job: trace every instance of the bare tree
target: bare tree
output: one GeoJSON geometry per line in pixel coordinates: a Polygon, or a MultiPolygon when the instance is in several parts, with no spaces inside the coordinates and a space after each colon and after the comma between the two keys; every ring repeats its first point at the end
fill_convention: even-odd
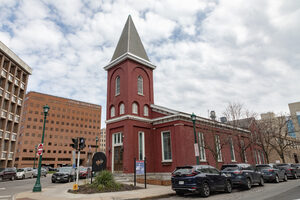
{"type": "MultiPolygon", "coordinates": [[[[257,115],[258,114],[245,108],[245,106],[241,103],[233,102],[229,102],[223,113],[223,115],[227,118],[228,122],[227,123],[233,126],[246,129],[252,131],[250,127],[253,122],[255,122],[257,115]]],[[[246,137],[241,138],[238,136],[235,140],[235,144],[239,147],[235,150],[239,153],[242,162],[246,162],[246,153],[247,149],[252,147],[251,146],[257,141],[255,141],[252,133],[250,131],[250,134],[246,137]],[[244,142],[247,141],[246,143],[244,142]]]]}
{"type": "Polygon", "coordinates": [[[260,125],[261,123],[260,133],[262,141],[265,150],[268,151],[274,150],[278,155],[281,159],[284,164],[286,161],[286,157],[297,142],[294,138],[291,137],[288,128],[288,124],[291,119],[292,121],[292,116],[284,115],[282,113],[275,117],[269,117],[261,120],[260,125]]]}
{"type": "Polygon", "coordinates": [[[216,168],[219,168],[219,163],[222,159],[223,160],[222,150],[226,144],[227,146],[229,141],[227,135],[221,134],[217,134],[213,133],[213,137],[210,139],[214,141],[206,141],[205,144],[204,148],[209,151],[210,151],[212,156],[213,156],[215,163],[216,168]]]}

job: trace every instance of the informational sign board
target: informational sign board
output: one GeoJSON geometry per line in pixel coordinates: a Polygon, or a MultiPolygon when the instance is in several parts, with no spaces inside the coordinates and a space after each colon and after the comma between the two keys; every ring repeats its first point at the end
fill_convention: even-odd
{"type": "Polygon", "coordinates": [[[198,157],[199,155],[199,148],[198,143],[196,143],[194,144],[195,156],[198,157]]]}
{"type": "Polygon", "coordinates": [[[40,143],[37,148],[37,154],[38,156],[42,155],[43,151],[43,145],[44,144],[40,143]]]}
{"type": "Polygon", "coordinates": [[[143,175],[145,172],[145,168],[144,161],[136,161],[136,174],[139,175],[143,175]]]}

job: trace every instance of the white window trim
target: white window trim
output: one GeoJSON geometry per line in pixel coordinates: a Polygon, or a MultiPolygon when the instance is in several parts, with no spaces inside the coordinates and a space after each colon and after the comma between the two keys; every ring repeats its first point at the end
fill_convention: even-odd
{"type": "Polygon", "coordinates": [[[234,147],[233,140],[230,136],[230,146],[231,144],[230,150],[232,154],[233,152],[233,155],[234,159],[232,160],[231,158],[231,162],[236,162],[235,150],[234,147]]]}
{"type": "Polygon", "coordinates": [[[222,158],[222,152],[220,143],[220,139],[219,135],[215,135],[216,149],[217,147],[216,151],[217,149],[218,160],[217,158],[218,162],[222,162],[223,161],[222,158]]]}
{"type": "Polygon", "coordinates": [[[200,154],[200,161],[205,162],[206,162],[206,156],[205,145],[204,134],[200,132],[198,132],[199,148],[200,146],[199,151],[201,152],[199,152],[200,154]],[[203,153],[204,158],[201,158],[203,156],[201,156],[203,153]]]}
{"type": "Polygon", "coordinates": [[[143,160],[144,160],[145,156],[145,136],[144,132],[140,131],[138,133],[138,146],[139,144],[138,149],[138,153],[139,160],[143,160]],[[142,145],[142,150],[143,156],[142,154],[142,159],[139,157],[140,155],[140,135],[141,133],[142,139],[143,145],[142,143],[143,147],[142,145]]]}
{"type": "Polygon", "coordinates": [[[144,95],[143,92],[143,77],[142,76],[138,76],[138,84],[137,82],[138,86],[138,94],[140,95],[144,95]],[[139,90],[139,85],[140,87],[139,83],[139,80],[141,80],[141,93],[139,90]]]}
{"type": "Polygon", "coordinates": [[[115,80],[115,96],[121,95],[120,94],[120,76],[117,76],[115,80]],[[119,87],[118,89],[118,84],[117,80],[119,80],[119,87]]]}
{"type": "Polygon", "coordinates": [[[144,114],[143,112],[144,116],[149,116],[149,109],[147,105],[144,105],[144,110],[143,108],[144,114]],[[147,111],[145,113],[145,108],[147,111]]]}
{"type": "Polygon", "coordinates": [[[138,114],[138,104],[134,102],[132,104],[132,113],[134,114],[138,114]],[[136,113],[135,111],[134,107],[135,108],[136,105],[136,113]]]}
{"type": "Polygon", "coordinates": [[[121,103],[120,106],[120,110],[119,111],[120,115],[125,114],[125,107],[124,103],[121,103]],[[123,110],[122,108],[123,106],[123,110]],[[123,111],[123,112],[122,113],[122,111],[123,111]]]}
{"type": "Polygon", "coordinates": [[[110,109],[110,117],[115,117],[116,116],[115,111],[115,107],[113,105],[110,109]]]}
{"type": "MultiPolygon", "coordinates": [[[[171,138],[171,133],[168,129],[167,131],[162,131],[161,134],[161,145],[162,149],[161,147],[162,153],[162,162],[172,162],[172,159],[165,159],[164,156],[164,150],[163,137],[163,133],[170,133],[170,139],[172,142],[171,138]]],[[[171,158],[172,156],[172,143],[171,144],[171,158]]]]}

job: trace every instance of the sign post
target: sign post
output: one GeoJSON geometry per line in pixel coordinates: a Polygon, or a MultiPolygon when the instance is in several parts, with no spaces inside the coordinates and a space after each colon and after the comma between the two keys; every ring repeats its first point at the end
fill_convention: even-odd
{"type": "Polygon", "coordinates": [[[136,175],[144,175],[144,178],[145,188],[147,187],[146,180],[146,158],[145,156],[144,160],[136,160],[136,158],[134,158],[134,187],[136,187],[136,175]]]}

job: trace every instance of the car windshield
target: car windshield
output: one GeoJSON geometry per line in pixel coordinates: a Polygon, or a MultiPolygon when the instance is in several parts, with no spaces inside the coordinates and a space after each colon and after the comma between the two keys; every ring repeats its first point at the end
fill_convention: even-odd
{"type": "Polygon", "coordinates": [[[221,168],[221,170],[228,171],[233,171],[239,169],[238,165],[223,165],[221,168]]]}
{"type": "Polygon", "coordinates": [[[18,169],[17,172],[23,172],[25,170],[23,169],[18,169]]]}
{"type": "Polygon", "coordinates": [[[59,172],[66,173],[72,172],[71,171],[72,168],[65,168],[61,167],[63,168],[59,168],[59,172]]]}
{"type": "Polygon", "coordinates": [[[173,173],[174,174],[191,174],[193,170],[193,167],[180,167],[176,169],[173,173]]]}

